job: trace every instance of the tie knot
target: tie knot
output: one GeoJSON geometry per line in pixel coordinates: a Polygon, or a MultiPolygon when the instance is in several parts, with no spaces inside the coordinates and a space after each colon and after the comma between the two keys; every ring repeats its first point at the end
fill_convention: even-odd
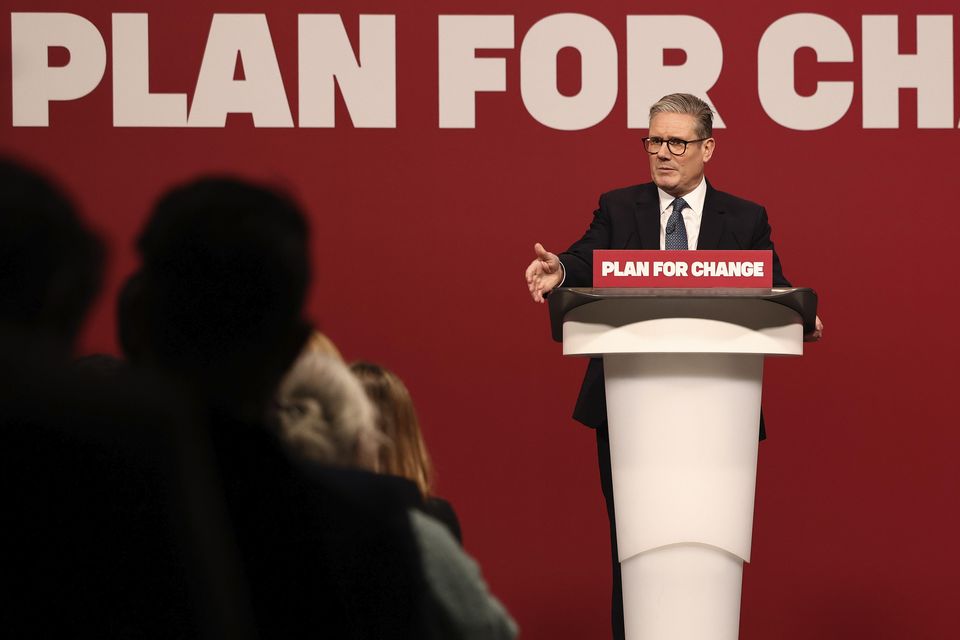
{"type": "Polygon", "coordinates": [[[682,197],[680,198],[676,198],[673,203],[673,211],[678,214],[682,212],[688,205],[682,197]]]}

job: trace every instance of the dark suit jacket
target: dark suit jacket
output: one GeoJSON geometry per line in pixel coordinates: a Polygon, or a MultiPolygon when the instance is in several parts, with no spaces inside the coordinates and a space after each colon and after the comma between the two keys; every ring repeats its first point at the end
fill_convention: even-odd
{"type": "MultiPolygon", "coordinates": [[[[592,287],[593,251],[597,249],[639,249],[658,250],[660,246],[660,208],[658,191],[654,183],[646,183],[608,192],[602,195],[590,226],[582,238],[559,256],[565,270],[564,287],[592,287]]],[[[790,283],[783,275],[780,262],[771,239],[771,229],[763,206],[714,189],[708,181],[698,242],[697,250],[773,250],[773,284],[779,287],[789,287],[790,283]]],[[[592,428],[600,427],[606,423],[606,411],[602,359],[590,359],[573,415],[574,419],[592,428]]],[[[761,418],[761,439],[764,433],[761,418]]]]}

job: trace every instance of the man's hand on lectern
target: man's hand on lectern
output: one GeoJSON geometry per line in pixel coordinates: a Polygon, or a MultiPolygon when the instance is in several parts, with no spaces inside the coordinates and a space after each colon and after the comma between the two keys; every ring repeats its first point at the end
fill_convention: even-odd
{"type": "Polygon", "coordinates": [[[534,249],[537,256],[526,270],[525,276],[529,291],[535,302],[544,302],[544,295],[560,284],[563,279],[563,269],[557,255],[547,251],[540,243],[535,243],[534,249]]]}
{"type": "Polygon", "coordinates": [[[812,342],[820,340],[822,336],[823,328],[823,324],[819,317],[820,316],[816,316],[815,326],[815,330],[808,333],[804,335],[804,342],[812,342]]]}

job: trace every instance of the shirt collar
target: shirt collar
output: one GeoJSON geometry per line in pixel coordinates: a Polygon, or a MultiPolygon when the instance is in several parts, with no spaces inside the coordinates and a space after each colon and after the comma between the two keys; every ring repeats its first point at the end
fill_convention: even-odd
{"type": "MultiPolygon", "coordinates": [[[[706,182],[705,177],[702,177],[700,183],[692,191],[687,194],[682,196],[688,207],[692,209],[698,214],[702,214],[706,191],[706,182]]],[[[673,203],[676,198],[657,187],[661,213],[671,208],[673,203]]]]}

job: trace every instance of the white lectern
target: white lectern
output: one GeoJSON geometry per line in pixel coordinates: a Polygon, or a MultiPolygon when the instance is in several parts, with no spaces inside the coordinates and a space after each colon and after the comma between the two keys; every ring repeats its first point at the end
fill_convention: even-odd
{"type": "Polygon", "coordinates": [[[549,297],[554,338],[563,342],[564,355],[603,357],[619,558],[621,564],[626,638],[630,640],[737,640],[743,563],[750,560],[763,363],[764,355],[802,356],[804,328],[813,329],[817,296],[811,289],[559,289],[549,297]]]}

